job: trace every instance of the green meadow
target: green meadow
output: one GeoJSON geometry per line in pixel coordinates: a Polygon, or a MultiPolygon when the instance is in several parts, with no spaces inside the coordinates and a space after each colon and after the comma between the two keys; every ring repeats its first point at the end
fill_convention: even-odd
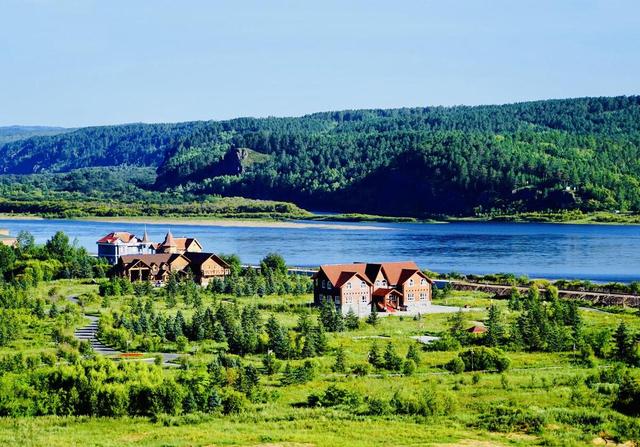
{"type": "MultiPolygon", "coordinates": [[[[303,349],[294,342],[302,314],[313,324],[321,318],[319,310],[311,306],[312,297],[309,293],[257,296],[243,296],[199,290],[198,307],[232,306],[239,310],[257,307],[262,324],[273,316],[292,342],[290,358],[277,359],[277,370],[266,374],[263,348],[243,355],[231,355],[229,345],[208,340],[159,341],[156,351],[180,354],[177,367],[162,368],[115,356],[108,360],[114,371],[128,368],[138,374],[141,367],[174,381],[189,395],[185,377],[207,376],[216,357],[237,358],[240,364],[223,368],[226,384],[208,382],[224,391],[228,388],[239,389],[240,365],[258,370],[257,383],[238,408],[189,409],[185,400],[168,411],[140,416],[125,414],[115,417],[71,414],[9,415],[0,418],[0,444],[7,445],[62,446],[72,445],[141,446],[240,445],[288,446],[307,445],[327,446],[424,445],[444,446],[465,445],[580,445],[634,442],[640,434],[638,419],[628,412],[620,412],[615,405],[620,386],[613,377],[623,372],[638,380],[637,368],[612,359],[613,341],[605,342],[605,351],[589,362],[580,361],[578,351],[528,352],[505,343],[504,350],[511,364],[502,372],[488,370],[453,373],[444,367],[466,347],[427,351],[411,337],[428,334],[442,336],[450,332],[453,314],[436,313],[415,317],[381,316],[374,322],[360,321],[356,329],[326,333],[327,349],[306,359],[295,353],[303,349]],[[414,370],[392,370],[371,365],[368,359],[373,343],[383,352],[390,343],[397,356],[404,359],[412,345],[418,347],[414,370]],[[311,361],[313,373],[299,381],[285,382],[286,369],[299,367],[311,361]],[[336,371],[337,351],[342,351],[342,370],[336,371]]],[[[175,302],[166,300],[166,291],[152,290],[149,294],[125,292],[118,296],[100,297],[95,280],[62,280],[41,283],[31,290],[34,298],[45,300],[47,313],[53,305],[61,312],[54,318],[25,317],[19,337],[0,348],[0,357],[9,358],[19,352],[26,358],[48,353],[56,357],[53,368],[78,364],[95,356],[72,339],[73,330],[88,323],[83,314],[101,315],[103,320],[114,322],[144,300],[154,313],[175,317],[179,311],[188,323],[196,312],[193,302],[179,294],[175,302]],[[80,297],[80,305],[69,302],[68,295],[80,297]]],[[[464,327],[487,322],[489,306],[494,305],[503,313],[505,328],[514,323],[520,312],[511,310],[509,303],[478,292],[452,292],[434,299],[434,303],[471,308],[462,314],[464,327]]],[[[593,309],[579,310],[585,334],[612,333],[623,320],[632,333],[640,332],[640,319],[636,310],[609,312],[593,309]]],[[[1,386],[21,386],[21,379],[13,377],[5,363],[1,386]]],[[[132,332],[125,336],[130,350],[139,352],[143,337],[132,332]]],[[[473,350],[482,345],[482,335],[466,341],[473,350]]],[[[266,335],[260,331],[260,343],[268,343],[266,335]]],[[[146,351],[142,357],[153,358],[155,353],[146,351]]],[[[4,414],[8,413],[6,402],[0,405],[4,414]]]]}

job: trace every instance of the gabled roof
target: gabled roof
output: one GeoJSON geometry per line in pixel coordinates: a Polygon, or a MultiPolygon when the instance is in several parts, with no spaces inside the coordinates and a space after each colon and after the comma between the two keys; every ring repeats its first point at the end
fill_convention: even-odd
{"type": "Polygon", "coordinates": [[[183,257],[182,255],[173,253],[161,253],[157,254],[138,254],[124,255],[120,257],[120,261],[124,264],[129,264],[138,260],[139,260],[147,265],[156,264],[158,265],[162,263],[170,263],[179,257],[183,257]]]}
{"type": "Polygon", "coordinates": [[[348,281],[355,276],[356,276],[369,285],[371,285],[371,283],[364,274],[363,274],[356,272],[342,272],[335,283],[332,282],[336,288],[340,288],[341,287],[348,281]]]}
{"type": "Polygon", "coordinates": [[[385,297],[389,295],[390,294],[394,293],[400,296],[402,296],[402,292],[401,294],[398,290],[391,288],[381,288],[374,289],[373,296],[380,297],[385,297]]]}
{"type": "Polygon", "coordinates": [[[481,333],[485,333],[487,332],[487,328],[485,326],[481,325],[475,325],[467,329],[467,332],[477,334],[481,333]]]}
{"type": "Polygon", "coordinates": [[[97,241],[96,243],[105,243],[112,244],[116,243],[120,241],[124,243],[129,243],[132,241],[137,242],[137,238],[132,233],[126,232],[111,232],[97,241]]]}
{"type": "Polygon", "coordinates": [[[411,277],[415,274],[417,273],[420,277],[426,279],[429,283],[433,284],[433,281],[426,276],[423,272],[419,270],[407,269],[403,269],[398,280],[397,286],[398,285],[399,286],[403,284],[411,277]]]}
{"type": "Polygon", "coordinates": [[[196,243],[202,250],[202,246],[196,238],[174,238],[174,242],[177,249],[181,250],[185,250],[189,247],[194,243],[196,243]]]}
{"type": "Polygon", "coordinates": [[[381,270],[387,281],[388,285],[393,286],[400,284],[404,275],[411,275],[417,272],[426,279],[430,281],[420,270],[416,263],[412,261],[404,261],[400,262],[364,263],[322,265],[320,269],[331,282],[332,284],[336,285],[341,274],[346,273],[357,273],[361,275],[371,284],[381,270]]]}
{"type": "Polygon", "coordinates": [[[223,268],[228,269],[229,265],[217,255],[213,253],[191,252],[185,252],[182,256],[186,257],[193,265],[199,267],[210,258],[212,259],[223,268]]]}
{"type": "Polygon", "coordinates": [[[343,273],[358,273],[362,275],[362,276],[366,276],[366,264],[357,264],[340,264],[324,265],[320,266],[320,272],[323,272],[325,275],[334,286],[337,284],[338,280],[343,273]]]}
{"type": "Polygon", "coordinates": [[[395,285],[399,284],[399,280],[403,270],[410,270],[419,271],[419,268],[415,262],[411,261],[403,261],[401,262],[388,262],[380,263],[381,266],[389,284],[390,285],[395,285]]]}

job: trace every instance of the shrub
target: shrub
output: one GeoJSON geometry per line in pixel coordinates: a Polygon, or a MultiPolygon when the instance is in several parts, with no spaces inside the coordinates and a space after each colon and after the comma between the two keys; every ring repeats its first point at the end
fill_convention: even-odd
{"type": "Polygon", "coordinates": [[[465,364],[463,360],[458,356],[456,356],[445,365],[445,368],[449,371],[455,374],[458,374],[462,373],[465,369],[465,364]]]}
{"type": "Polygon", "coordinates": [[[423,416],[432,416],[449,414],[453,408],[453,403],[449,397],[440,395],[431,387],[427,387],[420,393],[413,393],[409,395],[400,392],[396,392],[390,402],[390,405],[396,414],[414,415],[423,416]]]}
{"type": "Polygon", "coordinates": [[[518,431],[528,433],[540,433],[546,422],[546,419],[543,413],[534,409],[527,409],[519,408],[503,405],[495,405],[484,411],[479,418],[478,422],[478,426],[491,431],[506,432],[513,432],[518,431]]]}
{"type": "Polygon", "coordinates": [[[500,372],[507,370],[510,364],[510,359],[505,355],[503,351],[497,348],[492,348],[481,347],[477,348],[469,349],[459,354],[460,359],[464,362],[464,371],[494,370],[500,372]]]}
{"type": "Polygon", "coordinates": [[[430,352],[439,351],[455,351],[460,349],[461,345],[459,341],[448,334],[445,334],[439,339],[425,345],[423,349],[430,352]]]}
{"type": "Polygon", "coordinates": [[[374,397],[370,397],[367,399],[368,409],[368,414],[373,415],[385,415],[390,414],[391,408],[388,402],[383,399],[378,398],[374,397]]]}
{"type": "Polygon", "coordinates": [[[344,406],[354,408],[360,404],[362,399],[359,393],[355,391],[351,391],[331,384],[326,390],[320,393],[313,393],[308,396],[307,402],[309,406],[316,407],[320,406],[325,407],[344,406]]]}
{"type": "Polygon", "coordinates": [[[622,378],[616,399],[614,403],[614,407],[623,413],[634,416],[640,415],[640,380],[633,377],[627,372],[622,378]]]}
{"type": "Polygon", "coordinates": [[[417,368],[415,361],[411,359],[408,359],[403,362],[402,373],[407,376],[413,375],[417,368]]]}
{"type": "Polygon", "coordinates": [[[306,360],[303,365],[297,367],[293,367],[289,364],[286,365],[281,382],[283,385],[300,384],[306,383],[314,378],[316,373],[316,367],[311,361],[306,360]]]}
{"type": "Polygon", "coordinates": [[[222,398],[222,408],[224,414],[237,414],[245,412],[250,406],[249,400],[247,398],[244,394],[234,390],[229,389],[225,389],[222,398]]]}
{"type": "Polygon", "coordinates": [[[354,375],[362,377],[368,375],[370,371],[371,367],[368,363],[360,363],[362,364],[357,364],[352,367],[351,371],[354,375]]]}

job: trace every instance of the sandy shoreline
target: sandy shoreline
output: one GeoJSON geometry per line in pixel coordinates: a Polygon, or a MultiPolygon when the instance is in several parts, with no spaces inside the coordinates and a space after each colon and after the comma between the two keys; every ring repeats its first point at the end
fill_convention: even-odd
{"type": "MultiPolygon", "coordinates": [[[[323,223],[288,221],[276,221],[237,219],[203,219],[148,217],[85,217],[87,218],[63,219],[46,219],[49,220],[71,220],[93,222],[106,222],[122,224],[134,223],[138,224],[159,225],[183,225],[206,226],[231,227],[265,228],[307,229],[305,228],[335,230],[389,230],[390,228],[381,226],[344,224],[340,223],[323,223]]],[[[0,220],[4,219],[9,220],[45,220],[37,216],[0,215],[0,220]]]]}

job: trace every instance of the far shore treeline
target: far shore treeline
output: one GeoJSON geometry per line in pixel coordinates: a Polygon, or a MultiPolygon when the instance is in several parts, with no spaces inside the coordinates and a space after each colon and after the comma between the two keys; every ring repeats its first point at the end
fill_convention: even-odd
{"type": "Polygon", "coordinates": [[[85,216],[154,215],[286,218],[310,216],[304,209],[419,218],[473,217],[536,220],[581,220],[588,213],[599,213],[598,221],[635,221],[640,210],[640,96],[535,101],[498,106],[409,108],[388,110],[356,110],[320,113],[294,118],[239,119],[168,124],[137,124],[48,131],[47,135],[24,134],[0,145],[0,212],[34,214],[61,217],[85,216]]]}

